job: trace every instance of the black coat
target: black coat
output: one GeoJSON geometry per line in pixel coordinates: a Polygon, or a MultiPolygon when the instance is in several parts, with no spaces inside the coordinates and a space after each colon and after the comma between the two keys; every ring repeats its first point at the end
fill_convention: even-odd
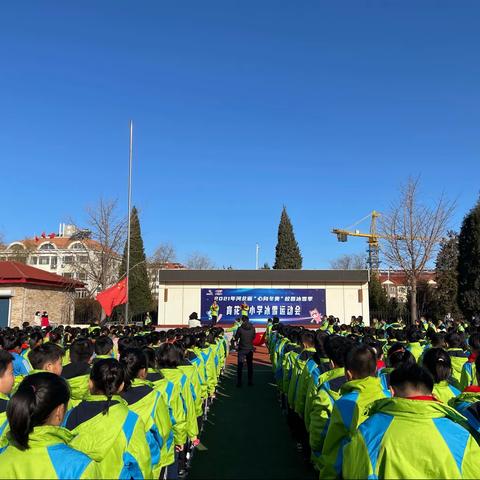
{"type": "Polygon", "coordinates": [[[234,339],[238,341],[238,351],[253,351],[254,347],[253,343],[256,333],[254,326],[249,322],[245,322],[238,328],[234,339]]]}

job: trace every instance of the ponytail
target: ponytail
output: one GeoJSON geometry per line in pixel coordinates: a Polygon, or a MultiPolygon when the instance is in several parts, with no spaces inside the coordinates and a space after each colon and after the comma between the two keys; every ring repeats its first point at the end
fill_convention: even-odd
{"type": "Polygon", "coordinates": [[[107,399],[106,405],[103,411],[104,415],[108,413],[113,395],[117,394],[122,384],[125,380],[125,372],[123,367],[116,359],[110,358],[112,359],[103,359],[95,362],[92,368],[90,376],[95,392],[106,395],[107,399]]]}
{"type": "Polygon", "coordinates": [[[124,367],[125,373],[125,390],[128,390],[131,386],[133,380],[137,377],[140,370],[148,368],[148,363],[146,354],[142,350],[138,348],[131,348],[123,351],[120,357],[120,364],[124,367]]]}
{"type": "Polygon", "coordinates": [[[423,365],[433,378],[434,382],[438,383],[442,381],[447,380],[450,378],[452,371],[452,366],[450,357],[447,351],[441,348],[430,348],[425,354],[423,360],[423,365]]]}
{"type": "Polygon", "coordinates": [[[33,431],[34,427],[44,425],[54,409],[61,405],[67,405],[70,397],[70,393],[69,388],[65,380],[57,375],[47,372],[41,372],[34,375],[27,376],[21,383],[18,389],[9,402],[7,406],[7,418],[9,423],[11,439],[16,446],[23,450],[28,449],[29,434],[33,431]]]}

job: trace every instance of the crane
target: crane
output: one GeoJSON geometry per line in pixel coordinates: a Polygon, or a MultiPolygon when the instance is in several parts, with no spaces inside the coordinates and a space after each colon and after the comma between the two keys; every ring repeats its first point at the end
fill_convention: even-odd
{"type": "Polygon", "coordinates": [[[349,236],[365,238],[367,239],[368,247],[368,259],[367,263],[370,270],[378,271],[380,263],[379,256],[379,239],[384,237],[377,232],[377,219],[381,214],[374,210],[373,211],[346,229],[333,229],[332,233],[336,235],[339,242],[346,242],[349,236]],[[351,230],[356,226],[370,217],[370,233],[364,233],[357,230],[351,230]]]}

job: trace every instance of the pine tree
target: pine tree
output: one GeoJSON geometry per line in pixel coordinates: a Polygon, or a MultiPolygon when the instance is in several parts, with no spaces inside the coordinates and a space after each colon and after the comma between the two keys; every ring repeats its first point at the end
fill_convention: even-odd
{"type": "Polygon", "coordinates": [[[463,314],[468,319],[480,312],[480,198],[478,202],[465,217],[463,221],[458,240],[458,302],[463,314]]]}
{"type": "MultiPolygon", "coordinates": [[[[130,258],[130,268],[128,284],[129,288],[129,317],[152,310],[153,302],[146,265],[146,261],[137,208],[133,207],[131,214],[130,258]]],[[[127,255],[127,244],[126,242],[122,261],[119,272],[121,278],[126,273],[127,255]]]]}
{"type": "Polygon", "coordinates": [[[303,259],[298,244],[296,240],[291,222],[285,207],[283,208],[278,229],[278,239],[276,249],[275,263],[273,267],[275,269],[301,269],[303,259]]]}
{"type": "Polygon", "coordinates": [[[458,306],[458,235],[454,232],[448,232],[448,237],[442,241],[441,246],[436,261],[436,281],[437,283],[436,296],[438,303],[438,314],[443,317],[449,312],[455,319],[460,317],[460,310],[458,306]]]}
{"type": "Polygon", "coordinates": [[[386,314],[388,307],[388,297],[384,289],[381,284],[378,274],[372,271],[370,278],[369,285],[369,307],[371,313],[377,316],[381,316],[386,314]]]}

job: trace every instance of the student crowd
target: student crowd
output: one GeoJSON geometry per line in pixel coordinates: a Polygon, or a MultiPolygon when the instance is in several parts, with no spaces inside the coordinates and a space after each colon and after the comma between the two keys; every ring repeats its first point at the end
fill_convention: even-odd
{"type": "Polygon", "coordinates": [[[425,321],[407,328],[400,324],[364,326],[362,321],[349,326],[327,322],[328,327],[316,331],[281,324],[275,319],[268,323],[266,336],[275,378],[280,392],[280,399],[292,433],[306,460],[312,462],[321,479],[340,478],[351,479],[402,478],[428,479],[445,478],[480,478],[480,324],[473,322],[465,326],[448,321],[441,330],[425,321]]]}
{"type": "Polygon", "coordinates": [[[196,328],[161,331],[140,327],[42,328],[25,325],[23,329],[9,328],[0,331],[0,478],[77,479],[81,478],[154,479],[174,479],[185,474],[211,404],[224,368],[227,352],[227,345],[222,328],[196,328]]]}

